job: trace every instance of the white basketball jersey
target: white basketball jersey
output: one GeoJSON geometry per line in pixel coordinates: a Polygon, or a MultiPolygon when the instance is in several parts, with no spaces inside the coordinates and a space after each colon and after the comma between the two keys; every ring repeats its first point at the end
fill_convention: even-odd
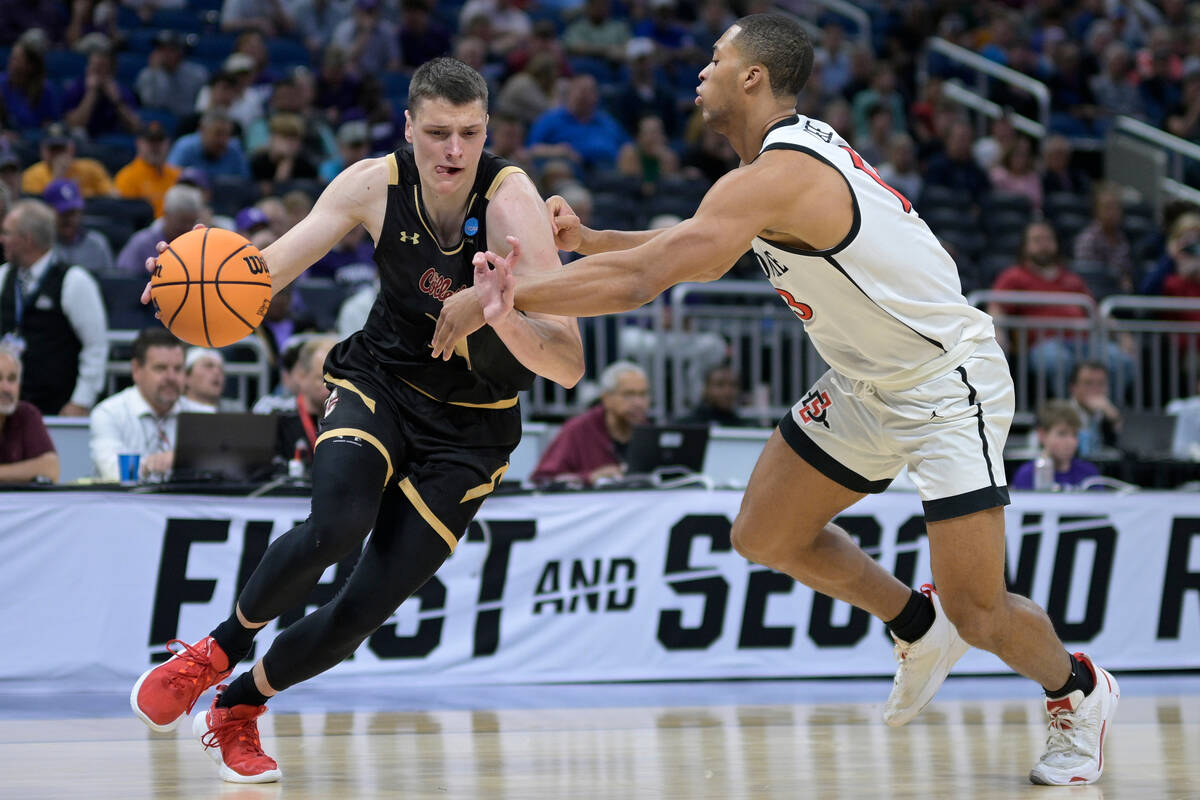
{"type": "Polygon", "coordinates": [[[752,246],[760,266],[778,292],[802,322],[818,353],[836,371],[852,379],[866,380],[885,389],[905,389],[958,366],[982,342],[995,337],[991,317],[965,302],[955,263],[906,198],[883,182],[875,171],[827,123],[797,115],[774,125],[764,140],[762,151],[785,149],[807,154],[838,170],[849,187],[853,209],[852,227],[843,241],[831,248],[813,252],[755,237],[752,246]]]}

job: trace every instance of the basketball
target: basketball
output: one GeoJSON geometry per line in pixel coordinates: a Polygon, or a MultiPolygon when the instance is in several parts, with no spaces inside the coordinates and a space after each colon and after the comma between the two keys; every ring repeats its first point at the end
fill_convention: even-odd
{"type": "Polygon", "coordinates": [[[260,251],[245,238],[234,232],[218,228],[204,228],[190,231],[174,239],[157,259],[151,279],[151,296],[161,320],[176,337],[192,345],[207,347],[222,347],[241,340],[260,324],[271,302],[271,277],[260,251]]]}

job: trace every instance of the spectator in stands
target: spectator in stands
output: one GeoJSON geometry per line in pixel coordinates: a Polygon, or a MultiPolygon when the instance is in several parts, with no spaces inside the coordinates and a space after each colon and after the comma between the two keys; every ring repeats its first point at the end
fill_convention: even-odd
{"type": "Polygon", "coordinates": [[[1200,209],[1181,212],[1169,226],[1163,253],[1154,266],[1142,279],[1138,287],[1138,293],[1155,295],[1165,293],[1166,280],[1171,276],[1178,274],[1178,265],[1181,259],[1187,258],[1200,239],[1200,209]]]}
{"type": "Polygon", "coordinates": [[[1190,66],[1183,75],[1181,101],[1168,110],[1166,128],[1170,133],[1195,143],[1200,143],[1200,62],[1190,66]]]}
{"type": "Polygon", "coordinates": [[[1069,400],[1079,415],[1082,422],[1079,434],[1079,455],[1091,458],[1105,448],[1115,448],[1122,423],[1122,414],[1110,398],[1109,368],[1102,362],[1086,360],[1075,365],[1069,377],[1068,386],[1069,400]]]}
{"type": "Polygon", "coordinates": [[[202,112],[214,108],[224,108],[238,125],[241,132],[248,130],[263,114],[264,92],[254,85],[258,65],[253,57],[245,53],[235,52],[226,58],[220,71],[222,79],[215,88],[225,92],[232,80],[231,96],[227,105],[221,105],[225,98],[213,96],[214,86],[202,88],[197,98],[196,109],[202,112]]]}
{"type": "Polygon", "coordinates": [[[329,252],[309,268],[306,275],[312,278],[329,278],[342,282],[371,279],[375,276],[374,245],[363,226],[356,226],[347,232],[329,252]]]}
{"type": "Polygon", "coordinates": [[[260,230],[270,228],[271,220],[269,213],[256,205],[244,208],[237,213],[235,220],[237,232],[248,239],[254,237],[260,230]]]}
{"type": "Polygon", "coordinates": [[[1062,41],[1053,47],[1053,70],[1046,82],[1051,94],[1051,130],[1070,136],[1093,136],[1098,134],[1093,122],[1096,115],[1096,102],[1090,86],[1089,77],[1082,69],[1082,58],[1079,46],[1072,41],[1062,41]]]}
{"type": "Polygon", "coordinates": [[[265,194],[271,192],[276,184],[298,179],[314,180],[318,177],[317,167],[303,151],[304,124],[299,115],[280,113],[272,116],[270,123],[270,137],[266,145],[253,154],[250,159],[251,176],[260,183],[260,189],[265,194]]]}
{"type": "Polygon", "coordinates": [[[402,66],[405,70],[413,70],[432,58],[449,55],[452,45],[451,36],[447,28],[432,16],[434,0],[401,0],[402,13],[399,38],[402,66]]]}
{"type": "MultiPolygon", "coordinates": [[[[46,37],[39,29],[25,30],[9,53],[6,72],[0,75],[0,103],[13,126],[18,129],[38,128],[60,118],[62,108],[61,99],[56,85],[47,74],[45,65],[46,37]]],[[[5,4],[4,17],[15,12],[20,3],[5,4]]]]}
{"type": "Polygon", "coordinates": [[[638,120],[636,140],[623,144],[618,156],[617,169],[622,174],[638,178],[642,183],[644,192],[650,192],[662,178],[675,176],[679,170],[679,158],[669,145],[661,119],[653,115],[647,115],[638,120]]]}
{"type": "Polygon", "coordinates": [[[893,132],[891,112],[886,105],[876,103],[866,111],[868,121],[866,135],[859,138],[856,142],[855,148],[864,161],[872,165],[882,164],[887,157],[889,142],[893,132]]]}
{"type": "Polygon", "coordinates": [[[150,203],[157,218],[163,214],[163,205],[166,192],[176,183],[182,170],[178,166],[166,163],[171,144],[166,130],[160,121],[152,121],[142,126],[135,140],[136,157],[118,172],[113,182],[119,195],[126,198],[143,199],[150,203]]]}
{"type": "Polygon", "coordinates": [[[856,93],[852,100],[855,140],[864,141],[870,137],[870,126],[869,113],[872,108],[881,106],[891,112],[890,123],[893,131],[899,132],[907,129],[906,102],[897,85],[897,80],[894,68],[888,62],[880,62],[875,66],[869,87],[856,93]]]}
{"type": "Polygon", "coordinates": [[[1139,70],[1143,74],[1138,86],[1147,122],[1157,127],[1164,127],[1169,110],[1179,103],[1182,95],[1175,70],[1179,65],[1175,62],[1168,30],[1165,35],[1156,35],[1150,44],[1148,52],[1143,54],[1145,66],[1139,70]]]}
{"type": "MultiPolygon", "coordinates": [[[[1028,329],[1029,364],[1035,372],[1048,380],[1071,372],[1088,348],[1088,332],[1063,329],[1053,330],[1055,322],[1076,319],[1086,319],[1088,315],[1083,307],[1071,305],[1014,305],[990,303],[988,313],[1000,320],[1007,316],[1019,316],[1045,319],[1051,329],[1028,329]]],[[[996,279],[992,289],[999,291],[1072,293],[1092,297],[1082,278],[1063,264],[1055,232],[1049,223],[1037,221],[1029,224],[1025,229],[1018,263],[1003,271],[996,279]]],[[[1123,395],[1133,374],[1133,359],[1114,342],[1105,341],[1103,347],[1105,360],[1120,378],[1117,395],[1123,395]]]]}
{"type": "MultiPolygon", "coordinates": [[[[206,110],[222,110],[228,113],[239,96],[239,81],[234,75],[219,69],[210,76],[207,85],[202,87],[195,100],[195,110],[182,116],[176,121],[174,135],[176,139],[197,131],[202,118],[206,110]]],[[[241,131],[240,124],[234,119],[235,136],[240,136],[241,131]]]]}
{"type": "Polygon", "coordinates": [[[523,43],[532,33],[533,26],[529,15],[524,12],[516,0],[469,0],[463,5],[459,17],[461,30],[468,31],[473,21],[481,17],[489,20],[491,32],[489,48],[492,53],[502,58],[523,43]]]}
{"type": "MultiPolygon", "coordinates": [[[[1085,480],[1100,474],[1096,465],[1077,457],[1082,420],[1079,413],[1070,401],[1052,400],[1047,402],[1038,410],[1036,428],[1037,438],[1042,451],[1041,455],[1052,462],[1054,485],[1062,489],[1078,489],[1085,480]]],[[[1036,459],[1019,466],[1010,485],[1013,489],[1033,490],[1035,486],[1036,459]]]]}
{"type": "Polygon", "coordinates": [[[578,481],[588,484],[623,476],[626,449],[634,427],[646,422],[650,404],[649,382],[644,370],[632,362],[619,361],[607,367],[601,375],[600,382],[603,393],[600,402],[586,412],[566,422],[542,455],[530,478],[535,483],[558,481],[578,481]]]}
{"type": "Polygon", "coordinates": [[[531,176],[536,174],[533,168],[533,162],[525,143],[526,126],[520,119],[508,115],[503,112],[490,113],[487,148],[489,152],[513,162],[520,166],[531,176]]]}
{"type": "Polygon", "coordinates": [[[614,66],[622,63],[626,56],[625,47],[631,36],[627,23],[612,17],[611,0],[586,0],[582,16],[566,27],[563,34],[563,43],[568,54],[574,57],[586,57],[604,59],[614,66]]]}
{"type": "Polygon", "coordinates": [[[1067,193],[1079,196],[1087,195],[1091,190],[1091,180],[1084,171],[1073,165],[1073,151],[1068,139],[1060,135],[1052,135],[1046,139],[1043,148],[1043,166],[1042,186],[1044,198],[1056,193],[1067,193]]]}
{"type": "Polygon", "coordinates": [[[1185,460],[1200,461],[1200,382],[1198,382],[1195,395],[1189,398],[1180,398],[1173,400],[1166,405],[1165,412],[1176,417],[1176,426],[1172,444],[1172,454],[1176,459],[1185,460]]]}
{"type": "Polygon", "coordinates": [[[0,184],[6,188],[10,195],[10,200],[18,197],[22,192],[22,174],[20,157],[14,149],[4,140],[0,140],[0,184]]]}
{"type": "Polygon", "coordinates": [[[310,213],[314,205],[314,200],[308,193],[298,188],[285,193],[280,199],[284,210],[283,233],[291,229],[310,213]]]}
{"type": "Polygon", "coordinates": [[[339,340],[343,339],[355,332],[362,329],[373,305],[377,298],[380,287],[378,278],[372,281],[362,283],[344,300],[339,308],[336,320],[336,329],[339,340]]]}
{"type": "Polygon", "coordinates": [[[893,133],[888,143],[887,158],[877,169],[882,180],[908,198],[920,198],[924,180],[918,168],[915,142],[908,133],[893,133]]]}
{"type": "Polygon", "coordinates": [[[1022,196],[1027,198],[1036,215],[1040,212],[1043,202],[1041,178],[1036,169],[1033,155],[1031,139],[1022,135],[1015,138],[1010,148],[1002,155],[1000,163],[993,167],[989,175],[993,192],[1022,196]]]}
{"type": "Polygon", "coordinates": [[[1103,186],[1095,192],[1093,204],[1093,219],[1076,237],[1073,247],[1074,260],[1103,266],[1105,273],[1113,279],[1120,292],[1131,293],[1134,287],[1134,267],[1130,243],[1122,228],[1123,210],[1119,194],[1115,187],[1103,186]]]}
{"type": "Polygon", "coordinates": [[[291,16],[295,24],[296,31],[316,61],[328,45],[336,26],[350,14],[350,0],[294,0],[290,5],[291,16]]]}
{"type": "Polygon", "coordinates": [[[293,309],[294,284],[290,284],[273,295],[269,309],[262,322],[254,333],[266,349],[270,362],[274,365],[279,362],[279,355],[293,335],[317,331],[317,327],[312,317],[298,309],[293,309]]]}
{"type": "Polygon", "coordinates": [[[270,392],[262,394],[253,404],[252,413],[259,414],[267,414],[287,411],[295,407],[296,366],[302,341],[296,338],[279,354],[278,363],[272,363],[275,370],[271,377],[274,385],[270,392]]]}
{"type": "Polygon", "coordinates": [[[140,71],[136,78],[135,89],[142,107],[168,110],[178,118],[186,116],[193,111],[200,90],[209,82],[208,70],[196,62],[185,60],[185,40],[180,34],[170,30],[162,30],[155,36],[153,49],[149,55],[147,66],[140,71]]]}
{"type": "Polygon", "coordinates": [[[957,190],[965,197],[973,198],[976,202],[990,192],[990,182],[987,176],[974,160],[971,153],[973,134],[969,121],[960,119],[950,127],[945,146],[945,152],[934,156],[929,162],[925,175],[925,184],[945,187],[957,190]]]}
{"type": "Polygon", "coordinates": [[[989,134],[979,138],[972,144],[972,153],[978,165],[990,174],[991,170],[1000,164],[1005,154],[1009,152],[1016,144],[1019,137],[1010,115],[1005,114],[991,121],[989,134]]]}
{"type": "Polygon", "coordinates": [[[830,19],[823,26],[819,46],[815,49],[814,61],[819,62],[824,90],[833,95],[840,95],[850,82],[851,76],[851,47],[846,43],[844,29],[838,21],[830,19]]]}
{"type": "Polygon", "coordinates": [[[293,372],[295,389],[294,401],[290,409],[278,412],[277,443],[277,453],[286,460],[297,457],[306,464],[311,464],[324,407],[330,391],[324,379],[324,366],[326,358],[336,342],[332,337],[317,337],[306,340],[300,347],[293,372]]]}
{"type": "Polygon", "coordinates": [[[401,64],[398,34],[393,24],[381,16],[379,0],[355,0],[352,14],[339,23],[332,35],[331,44],[341,48],[346,55],[346,63],[359,76],[379,75],[386,71],[400,70],[401,64]]]}
{"type": "Polygon", "coordinates": [[[84,76],[70,83],[65,92],[63,103],[65,114],[64,119],[72,128],[85,130],[90,138],[94,139],[112,133],[137,131],[140,121],[135,109],[136,99],[131,91],[118,83],[116,78],[114,56],[108,48],[97,48],[90,53],[84,76]]]}
{"type": "Polygon", "coordinates": [[[701,128],[694,141],[685,154],[683,161],[685,174],[694,177],[703,177],[711,183],[715,183],[727,172],[738,165],[738,157],[725,137],[712,131],[706,124],[701,128]]]}
{"type": "Polygon", "coordinates": [[[655,44],[649,39],[640,37],[629,40],[626,49],[628,64],[628,76],[610,104],[618,120],[626,130],[635,131],[641,118],[649,114],[659,116],[667,137],[674,137],[679,133],[681,125],[676,98],[666,78],[655,66],[655,44]]]}
{"type": "Polygon", "coordinates": [[[453,56],[477,71],[485,78],[489,91],[489,96],[499,95],[499,82],[502,75],[502,65],[494,62],[488,62],[488,47],[486,38],[469,34],[459,36],[454,46],[453,56]]]}
{"type": "Polygon", "coordinates": [[[332,43],[325,50],[321,62],[321,66],[317,79],[315,105],[324,112],[331,124],[337,124],[356,104],[362,79],[347,69],[346,53],[344,49],[332,43]]]}
{"type": "Polygon", "coordinates": [[[219,350],[191,346],[186,353],[184,365],[184,387],[183,394],[193,407],[186,410],[201,410],[229,412],[240,412],[246,411],[236,399],[223,397],[225,386],[225,363],[224,358],[219,350]]]}
{"type": "Polygon", "coordinates": [[[1096,101],[1097,113],[1106,119],[1121,115],[1125,115],[1140,119],[1144,118],[1144,108],[1141,94],[1133,81],[1134,75],[1132,59],[1128,46],[1122,41],[1112,41],[1105,48],[1103,54],[1103,71],[1091,79],[1091,89],[1096,101]]]}
{"type": "Polygon", "coordinates": [[[86,416],[102,388],[107,354],[107,317],[97,281],[83,268],[54,259],[55,233],[55,212],[38,199],[26,199],[16,202],[3,220],[2,237],[8,263],[0,266],[0,335],[8,334],[8,341],[21,343],[24,366],[23,396],[45,415],[86,416]]]}
{"type": "Polygon", "coordinates": [[[160,241],[171,242],[177,237],[189,231],[202,220],[205,210],[203,194],[196,187],[180,183],[170,188],[165,195],[163,214],[147,227],[133,234],[119,252],[116,262],[116,269],[120,274],[133,277],[144,275],[146,258],[157,258],[156,244],[160,241]]]}
{"type": "Polygon", "coordinates": [[[199,222],[209,227],[219,227],[231,230],[235,229],[235,223],[232,217],[214,213],[212,207],[212,184],[210,179],[204,171],[194,167],[186,167],[181,172],[176,185],[192,187],[200,191],[203,199],[203,208],[199,222]]]}
{"type": "Polygon", "coordinates": [[[76,158],[75,143],[62,123],[54,123],[47,127],[41,142],[41,160],[25,170],[22,176],[21,188],[24,194],[36,195],[41,194],[52,180],[66,178],[73,180],[78,184],[84,197],[111,195],[115,192],[112,180],[104,166],[100,162],[90,158],[76,158]]]}
{"type": "Polygon", "coordinates": [[[615,119],[599,107],[597,81],[591,75],[583,74],[570,78],[564,105],[546,112],[534,122],[529,134],[529,143],[532,154],[537,158],[554,157],[567,158],[576,163],[581,161],[586,168],[613,168],[620,148],[629,138],[615,119]]]}
{"type": "Polygon", "coordinates": [[[67,5],[59,0],[28,0],[18,3],[6,3],[4,7],[5,14],[0,15],[0,46],[6,46],[19,41],[18,37],[24,38],[35,28],[43,44],[49,40],[58,41],[65,30],[69,19],[67,5]]]}
{"type": "MultiPolygon", "coordinates": [[[[0,181],[0,221],[6,216],[14,200],[14,196],[6,183],[0,181]]],[[[7,262],[2,241],[0,241],[0,265],[7,262]]]]}
{"type": "Polygon", "coordinates": [[[696,424],[715,425],[727,427],[746,427],[754,424],[740,416],[737,411],[739,401],[740,387],[737,373],[729,363],[724,362],[709,368],[705,373],[703,390],[700,403],[686,415],[677,421],[684,424],[696,424]]]}
{"type": "Polygon", "coordinates": [[[68,264],[81,266],[94,274],[103,274],[111,271],[113,264],[113,255],[107,239],[99,232],[86,228],[81,224],[84,206],[84,200],[76,183],[68,179],[58,179],[51,182],[43,193],[41,198],[56,212],[56,233],[55,258],[68,264]]]}
{"type": "Polygon", "coordinates": [[[8,344],[0,342],[0,483],[7,484],[25,483],[41,479],[53,483],[58,481],[60,469],[58,456],[51,438],[38,409],[30,403],[20,400],[22,367],[19,354],[8,344]]]}
{"type": "MultiPolygon", "coordinates": [[[[581,223],[590,227],[595,205],[593,196],[587,188],[575,181],[568,181],[556,189],[555,193],[561,196],[575,212],[581,223]]],[[[559,251],[559,260],[565,264],[583,257],[578,253],[566,251],[559,251]]]]}
{"type": "Polygon", "coordinates": [[[133,385],[109,397],[97,405],[91,414],[89,447],[95,474],[104,481],[117,481],[120,477],[118,459],[119,454],[140,454],[140,476],[150,478],[164,478],[172,469],[179,412],[198,410],[183,400],[184,345],[163,327],[155,326],[141,331],[134,342],[131,363],[133,385]]]}
{"type": "Polygon", "coordinates": [[[234,33],[246,30],[254,30],[271,37],[289,33],[294,26],[292,17],[284,0],[224,0],[221,12],[221,30],[228,33],[234,33]]]}
{"type": "Polygon", "coordinates": [[[647,15],[633,24],[632,36],[648,38],[654,41],[659,48],[660,60],[667,68],[675,67],[675,62],[686,60],[694,61],[693,49],[694,43],[687,27],[681,23],[677,13],[676,0],[649,0],[647,15]]]}
{"type": "Polygon", "coordinates": [[[203,171],[211,178],[224,175],[245,178],[249,177],[249,168],[239,143],[233,137],[233,120],[226,111],[211,109],[203,114],[198,132],[183,136],[175,142],[168,156],[168,163],[184,168],[194,167],[203,171]]]}
{"type": "Polygon", "coordinates": [[[508,116],[516,118],[528,125],[555,105],[559,72],[556,58],[551,53],[540,53],[530,58],[523,69],[510,77],[504,84],[495,101],[496,109],[508,116]]]}

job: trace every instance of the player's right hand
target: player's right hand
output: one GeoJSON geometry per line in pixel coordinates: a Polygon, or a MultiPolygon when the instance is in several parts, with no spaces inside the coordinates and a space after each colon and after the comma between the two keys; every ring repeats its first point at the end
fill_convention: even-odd
{"type": "Polygon", "coordinates": [[[550,215],[555,244],[560,251],[576,252],[582,243],[583,227],[579,218],[564,198],[554,194],[545,201],[547,209],[550,215]]]}
{"type": "MultiPolygon", "coordinates": [[[[148,304],[151,299],[151,282],[148,280],[141,295],[140,300],[143,305],[148,304]]],[[[148,273],[153,274],[156,268],[157,257],[148,257],[145,262],[145,268],[148,273]]],[[[156,251],[160,256],[168,247],[168,243],[164,241],[159,241],[156,245],[156,251]]],[[[193,226],[193,230],[205,228],[203,224],[198,223],[193,226]]],[[[156,309],[155,318],[161,318],[156,309]]]]}

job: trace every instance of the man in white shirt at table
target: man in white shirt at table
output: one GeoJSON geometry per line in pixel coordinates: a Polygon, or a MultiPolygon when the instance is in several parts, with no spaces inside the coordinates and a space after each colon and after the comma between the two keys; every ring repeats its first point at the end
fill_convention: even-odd
{"type": "Polygon", "coordinates": [[[172,470],[179,412],[213,411],[182,396],[184,381],[184,345],[166,329],[156,327],[142,330],[134,342],[131,365],[134,385],[109,397],[94,408],[90,421],[90,450],[95,472],[102,480],[116,481],[121,478],[118,463],[119,454],[137,454],[141,456],[139,478],[162,479],[172,470]]]}

